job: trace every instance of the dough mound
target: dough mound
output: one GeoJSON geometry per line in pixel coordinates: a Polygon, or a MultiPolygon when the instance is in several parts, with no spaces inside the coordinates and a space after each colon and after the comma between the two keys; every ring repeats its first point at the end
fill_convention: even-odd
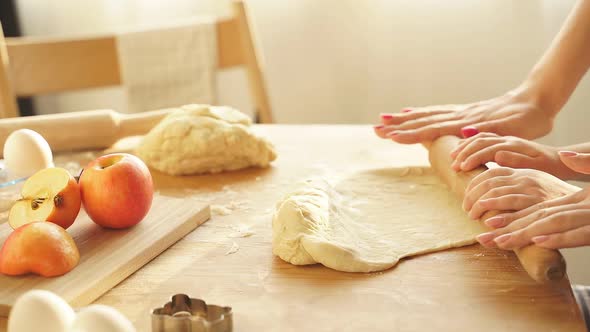
{"type": "Polygon", "coordinates": [[[374,170],[356,173],[333,186],[321,179],[306,181],[301,187],[289,194],[277,204],[272,224],[273,237],[272,242],[273,254],[294,265],[303,265],[319,263],[336,270],[348,272],[371,272],[389,269],[397,263],[401,258],[475,243],[475,236],[486,230],[479,223],[469,219],[461,208],[459,200],[452,195],[430,168],[413,168],[374,170]]]}
{"type": "Polygon", "coordinates": [[[247,116],[232,108],[226,107],[193,104],[183,106],[166,117],[145,136],[136,151],[137,155],[141,158],[152,168],[171,175],[184,175],[208,173],[216,173],[224,171],[241,169],[253,166],[268,167],[271,161],[276,160],[276,155],[273,145],[268,141],[254,134],[250,129],[251,121],[247,116]]]}

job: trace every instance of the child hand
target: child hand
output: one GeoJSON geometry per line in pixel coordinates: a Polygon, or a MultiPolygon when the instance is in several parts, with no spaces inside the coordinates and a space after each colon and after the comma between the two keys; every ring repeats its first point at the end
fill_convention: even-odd
{"type": "MultiPolygon", "coordinates": [[[[496,246],[503,249],[515,249],[533,243],[541,247],[557,249],[590,245],[590,187],[567,194],[567,195],[538,203],[520,211],[498,215],[487,220],[485,224],[497,230],[479,235],[477,239],[482,245],[490,247],[496,246]]],[[[574,171],[586,174],[590,173],[590,155],[561,151],[560,156],[562,161],[574,171]]]]}
{"type": "Polygon", "coordinates": [[[451,167],[457,171],[468,171],[476,168],[479,166],[491,161],[495,162],[501,166],[516,168],[530,168],[544,171],[562,179],[570,179],[575,177],[576,173],[568,167],[560,160],[560,156],[557,148],[544,145],[535,142],[512,136],[501,136],[491,133],[480,133],[462,141],[451,153],[451,157],[456,158],[451,167]]]}
{"type": "Polygon", "coordinates": [[[539,203],[521,211],[514,213],[504,214],[488,219],[487,223],[491,223],[501,227],[491,232],[481,234],[476,238],[482,245],[490,247],[496,246],[503,249],[510,249],[519,248],[534,243],[541,247],[559,249],[590,245],[590,190],[587,188],[574,193],[548,201],[539,203]]]}
{"type": "MultiPolygon", "coordinates": [[[[569,184],[551,175],[541,171],[530,169],[516,169],[501,167],[488,170],[474,178],[466,189],[463,205],[463,209],[468,212],[469,218],[478,219],[488,211],[518,211],[547,200],[566,195],[579,190],[579,188],[569,184]]],[[[497,227],[492,219],[485,221],[488,226],[497,227]]]]}

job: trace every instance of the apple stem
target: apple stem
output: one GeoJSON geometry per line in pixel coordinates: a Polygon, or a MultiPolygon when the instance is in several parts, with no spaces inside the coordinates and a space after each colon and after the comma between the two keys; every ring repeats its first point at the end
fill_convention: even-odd
{"type": "Polygon", "coordinates": [[[79,183],[80,178],[82,175],[84,171],[84,168],[82,168],[79,174],[79,175],[74,177],[77,183],[79,183]]]}

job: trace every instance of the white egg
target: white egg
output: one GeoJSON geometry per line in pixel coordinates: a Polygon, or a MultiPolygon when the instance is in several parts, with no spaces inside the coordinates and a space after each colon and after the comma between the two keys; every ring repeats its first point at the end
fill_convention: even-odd
{"type": "Polygon", "coordinates": [[[29,129],[20,129],[11,133],[6,140],[4,146],[3,154],[6,167],[10,176],[14,178],[18,178],[30,176],[36,172],[44,168],[53,167],[53,158],[51,148],[45,139],[38,133],[29,129]]]}
{"type": "Polygon", "coordinates": [[[135,328],[129,320],[117,310],[108,306],[102,305],[91,305],[80,310],[69,332],[136,332],[135,328]]]}
{"type": "Polygon", "coordinates": [[[7,332],[31,332],[35,331],[52,332],[137,332],[129,320],[116,309],[103,305],[91,305],[83,308],[76,314],[69,304],[56,294],[43,290],[31,290],[20,296],[16,301],[9,314],[7,332]]]}
{"type": "Polygon", "coordinates": [[[32,290],[19,297],[12,308],[9,315],[7,332],[43,331],[46,332],[66,332],[72,324],[75,318],[75,314],[72,308],[63,299],[51,292],[42,290],[32,290]]]}

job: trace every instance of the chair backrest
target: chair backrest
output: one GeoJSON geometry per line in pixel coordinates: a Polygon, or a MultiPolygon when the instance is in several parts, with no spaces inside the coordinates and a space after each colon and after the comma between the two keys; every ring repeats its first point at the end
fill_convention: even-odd
{"type": "MultiPolygon", "coordinates": [[[[14,117],[19,115],[15,97],[21,97],[91,88],[120,85],[121,81],[115,36],[106,36],[89,38],[63,39],[30,37],[4,38],[0,25],[0,117],[14,117]]],[[[233,18],[217,21],[218,69],[225,69],[238,66],[246,66],[250,92],[255,105],[257,118],[262,123],[272,123],[272,115],[259,59],[243,0],[235,0],[232,4],[234,13],[233,18]]]]}

